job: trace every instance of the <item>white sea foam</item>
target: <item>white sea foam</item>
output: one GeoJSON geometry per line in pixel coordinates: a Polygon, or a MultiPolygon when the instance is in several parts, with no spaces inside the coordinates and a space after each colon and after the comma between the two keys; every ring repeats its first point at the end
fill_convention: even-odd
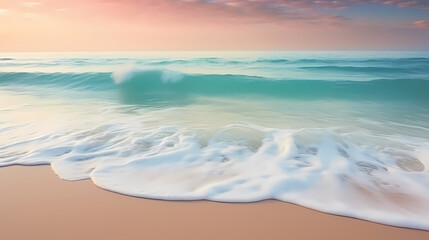
{"type": "Polygon", "coordinates": [[[163,83],[175,83],[180,81],[183,79],[184,75],[183,73],[177,71],[167,70],[169,69],[164,69],[162,70],[161,79],[163,83]]]}
{"type": "MultiPolygon", "coordinates": [[[[177,127],[169,127],[158,129],[134,142],[146,146],[147,150],[129,161],[119,163],[99,164],[91,171],[90,176],[94,183],[103,188],[133,196],[172,200],[186,200],[205,199],[230,202],[246,202],[267,199],[276,199],[303,205],[323,211],[356,217],[389,224],[428,229],[429,225],[426,217],[429,212],[427,203],[429,188],[429,180],[425,166],[421,161],[427,162],[423,155],[417,156],[419,151],[426,151],[428,144],[424,143],[412,147],[413,151],[378,149],[358,144],[335,132],[323,129],[306,129],[289,131],[242,125],[231,125],[225,127],[206,139],[197,132],[177,127]],[[404,165],[397,164],[402,160],[404,165]]],[[[63,163],[60,161],[53,164],[54,170],[63,163]]],[[[95,163],[91,163],[89,169],[93,168],[95,163]]],[[[57,171],[60,176],[64,173],[57,171]]]]}
{"type": "MultiPolygon", "coordinates": [[[[113,72],[111,76],[116,84],[121,84],[129,81],[139,76],[143,78],[150,77],[154,75],[160,79],[164,83],[174,83],[178,82],[182,80],[184,76],[184,74],[180,72],[167,69],[147,69],[139,66],[133,65],[125,65],[113,72]]],[[[149,79],[140,79],[143,80],[151,80],[149,79]]]]}
{"type": "MultiPolygon", "coordinates": [[[[344,133],[340,128],[312,128],[292,129],[270,128],[249,124],[229,124],[212,130],[178,125],[165,125],[158,127],[145,127],[141,125],[139,115],[109,115],[117,110],[111,109],[103,114],[94,114],[94,110],[101,107],[90,105],[85,111],[81,106],[77,116],[68,109],[58,110],[63,122],[55,126],[56,119],[32,119],[30,124],[23,123],[13,125],[2,123],[0,136],[1,148],[0,165],[5,166],[17,164],[32,165],[50,163],[57,176],[68,180],[91,179],[97,186],[116,192],[139,197],[172,200],[191,200],[204,199],[229,202],[245,202],[272,199],[295,203],[326,212],[350,216],[393,225],[425,229],[429,229],[428,213],[429,190],[428,157],[429,144],[426,139],[374,135],[360,131],[344,133]],[[40,127],[47,123],[52,123],[49,128],[40,127]],[[78,119],[90,119],[84,123],[78,119]],[[15,136],[8,140],[7,136],[15,136]]],[[[25,111],[25,107],[5,116],[9,119],[25,111]]],[[[147,113],[144,119],[151,119],[147,113]]]]}

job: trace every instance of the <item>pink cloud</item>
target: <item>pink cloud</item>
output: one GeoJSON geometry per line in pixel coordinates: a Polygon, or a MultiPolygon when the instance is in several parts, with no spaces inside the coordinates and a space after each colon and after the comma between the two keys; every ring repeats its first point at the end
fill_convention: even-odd
{"type": "Polygon", "coordinates": [[[291,0],[205,0],[177,0],[175,1],[167,1],[176,11],[183,14],[183,18],[200,19],[208,19],[215,20],[219,22],[264,23],[277,22],[294,22],[298,21],[302,23],[308,23],[317,22],[320,24],[326,23],[328,24],[341,22],[346,22],[347,18],[330,14],[319,13],[315,8],[333,8],[338,9],[346,7],[343,1],[335,1],[321,0],[317,1],[311,0],[303,0],[299,1],[291,0]]]}
{"type": "Polygon", "coordinates": [[[425,0],[367,0],[369,1],[367,1],[365,0],[360,2],[374,3],[386,5],[393,5],[402,8],[413,7],[425,9],[429,9],[429,1],[425,0]]]}
{"type": "Polygon", "coordinates": [[[415,21],[411,24],[414,24],[412,25],[418,28],[429,28],[429,21],[423,20],[417,20],[419,21],[415,21]]]}
{"type": "Polygon", "coordinates": [[[429,8],[429,1],[425,0],[298,0],[300,1],[294,0],[177,0],[177,2],[192,3],[200,3],[204,5],[221,5],[235,7],[240,7],[244,8],[249,7],[258,7],[262,9],[267,8],[275,9],[280,10],[283,8],[294,9],[315,9],[319,8],[334,9],[340,9],[348,7],[354,4],[363,3],[367,3],[389,5],[394,5],[398,7],[404,8],[408,7],[429,8]]]}

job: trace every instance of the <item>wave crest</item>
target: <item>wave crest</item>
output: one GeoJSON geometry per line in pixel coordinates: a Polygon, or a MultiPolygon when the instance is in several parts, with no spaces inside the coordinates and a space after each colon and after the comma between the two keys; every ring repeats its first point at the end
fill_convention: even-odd
{"type": "Polygon", "coordinates": [[[121,84],[130,81],[139,76],[145,77],[148,79],[160,79],[164,83],[175,83],[181,81],[185,75],[183,73],[166,69],[147,69],[134,66],[126,67],[113,72],[111,76],[116,84],[121,84]]]}

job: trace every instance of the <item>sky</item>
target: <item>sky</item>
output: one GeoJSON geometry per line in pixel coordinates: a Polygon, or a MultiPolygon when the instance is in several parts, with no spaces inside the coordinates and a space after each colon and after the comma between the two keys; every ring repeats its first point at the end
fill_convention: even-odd
{"type": "Polygon", "coordinates": [[[66,0],[38,0],[32,1],[0,0],[0,52],[41,51],[121,51],[172,50],[418,50],[429,50],[429,0],[66,0]]]}

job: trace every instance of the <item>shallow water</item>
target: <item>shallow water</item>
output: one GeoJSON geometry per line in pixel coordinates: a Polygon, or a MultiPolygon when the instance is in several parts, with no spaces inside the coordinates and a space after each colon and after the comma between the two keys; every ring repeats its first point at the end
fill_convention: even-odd
{"type": "Polygon", "coordinates": [[[4,53],[0,55],[0,166],[50,164],[58,176],[68,180],[91,179],[96,185],[109,190],[133,196],[174,200],[207,199],[217,201],[246,202],[272,198],[295,203],[326,212],[354,217],[399,226],[429,230],[429,93],[429,53],[399,52],[152,52],[148,53],[116,53],[22,54],[4,53]]]}

